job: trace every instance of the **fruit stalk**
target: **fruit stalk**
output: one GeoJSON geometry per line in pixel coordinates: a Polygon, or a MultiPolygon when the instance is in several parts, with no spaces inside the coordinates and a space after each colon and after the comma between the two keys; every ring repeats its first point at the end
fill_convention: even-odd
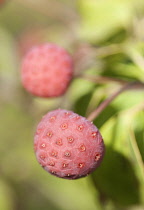
{"type": "Polygon", "coordinates": [[[144,83],[135,81],[136,82],[129,82],[127,83],[123,86],[117,91],[104,101],[91,113],[89,115],[87,118],[89,121],[93,121],[94,119],[98,117],[98,116],[112,101],[123,92],[127,90],[140,88],[144,88],[144,83]]]}
{"type": "Polygon", "coordinates": [[[122,84],[122,85],[127,84],[127,80],[126,82],[125,80],[111,77],[99,76],[84,75],[78,75],[76,76],[87,80],[88,80],[92,82],[94,82],[98,84],[103,84],[111,82],[114,82],[122,84]]]}

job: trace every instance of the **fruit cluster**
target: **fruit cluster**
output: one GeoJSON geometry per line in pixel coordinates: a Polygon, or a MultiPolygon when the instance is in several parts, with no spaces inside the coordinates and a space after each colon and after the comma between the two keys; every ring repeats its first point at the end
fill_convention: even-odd
{"type": "MultiPolygon", "coordinates": [[[[71,111],[61,109],[57,109],[46,114],[38,125],[34,139],[34,148],[37,160],[44,169],[50,173],[56,176],[67,179],[75,179],[86,176],[95,170],[100,164],[103,158],[105,149],[102,137],[96,126],[85,118],[71,111]]],[[[28,52],[23,61],[21,75],[22,83],[26,90],[34,95],[42,97],[53,97],[60,96],[65,93],[72,79],[74,70],[72,58],[68,52],[59,46],[50,43],[35,47],[28,52]]]]}

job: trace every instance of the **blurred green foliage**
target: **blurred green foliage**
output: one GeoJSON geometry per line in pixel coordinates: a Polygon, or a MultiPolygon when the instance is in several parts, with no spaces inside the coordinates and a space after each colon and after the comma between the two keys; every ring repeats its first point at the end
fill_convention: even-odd
{"type": "Polygon", "coordinates": [[[66,48],[73,54],[75,62],[75,75],[85,75],[94,77],[99,76],[106,76],[127,81],[139,81],[144,82],[144,0],[70,0],[27,0],[23,1],[17,0],[7,0],[0,5],[0,117],[1,121],[0,132],[0,209],[5,210],[144,210],[144,90],[140,89],[128,91],[123,93],[112,102],[94,121],[95,125],[100,129],[106,145],[106,153],[102,164],[93,174],[85,178],[78,180],[63,180],[52,176],[41,169],[36,160],[33,150],[33,137],[37,123],[41,119],[42,115],[48,111],[59,107],[63,108],[70,109],[84,116],[88,116],[98,105],[122,85],[117,82],[96,83],[80,78],[74,78],[67,92],[63,97],[52,99],[42,99],[31,96],[26,92],[21,85],[20,78],[20,66],[22,57],[33,44],[38,44],[44,42],[55,42],[66,48]]]}

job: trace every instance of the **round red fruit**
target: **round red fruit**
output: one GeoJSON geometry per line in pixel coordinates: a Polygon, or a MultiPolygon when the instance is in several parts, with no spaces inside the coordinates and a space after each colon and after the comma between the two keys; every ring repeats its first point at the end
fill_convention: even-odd
{"type": "Polygon", "coordinates": [[[21,75],[21,77],[22,83],[25,89],[32,94],[41,97],[57,97],[63,95],[67,89],[73,75],[73,62],[72,58],[68,52],[64,49],[63,48],[56,45],[57,44],[47,43],[49,44],[45,44],[38,46],[34,47],[27,53],[22,62],[21,75]]]}
{"type": "Polygon", "coordinates": [[[103,158],[105,149],[103,140],[101,135],[99,131],[96,126],[85,118],[71,111],[60,109],[59,109],[49,112],[44,116],[39,124],[38,124],[34,140],[34,146],[37,160],[44,169],[55,176],[67,179],[77,179],[86,176],[94,171],[100,164],[103,158]]]}

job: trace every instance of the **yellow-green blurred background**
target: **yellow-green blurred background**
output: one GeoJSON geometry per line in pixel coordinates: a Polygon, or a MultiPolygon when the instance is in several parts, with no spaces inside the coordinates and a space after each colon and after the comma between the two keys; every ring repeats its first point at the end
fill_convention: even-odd
{"type": "Polygon", "coordinates": [[[50,110],[60,107],[72,110],[84,116],[86,116],[100,104],[100,103],[115,91],[121,87],[121,83],[117,82],[102,82],[94,83],[83,78],[77,77],[73,80],[67,92],[64,96],[54,99],[43,99],[34,97],[25,91],[22,86],[20,80],[20,67],[22,58],[30,47],[36,44],[47,42],[53,42],[58,44],[67,49],[73,56],[75,63],[75,75],[85,75],[94,77],[101,76],[106,76],[129,82],[134,80],[144,82],[144,0],[10,0],[4,1],[0,1],[0,210],[144,210],[144,204],[144,89],[124,92],[111,103],[100,115],[94,122],[101,132],[105,142],[106,148],[106,153],[102,164],[91,176],[77,180],[64,180],[50,175],[42,169],[36,160],[33,149],[33,137],[36,126],[43,114],[50,110]]]}

